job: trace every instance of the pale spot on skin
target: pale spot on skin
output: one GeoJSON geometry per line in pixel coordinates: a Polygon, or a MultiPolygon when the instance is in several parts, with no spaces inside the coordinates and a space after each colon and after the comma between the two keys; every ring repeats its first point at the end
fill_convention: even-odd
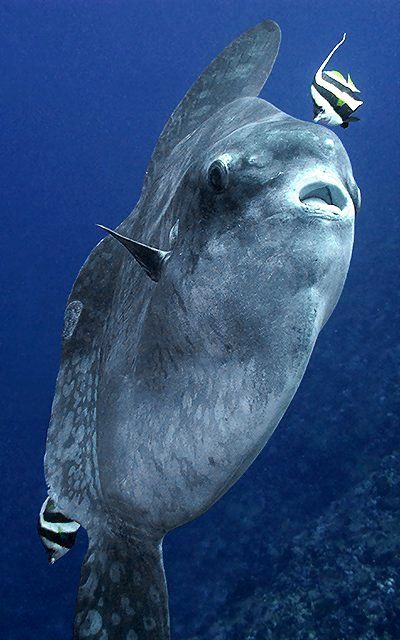
{"type": "Polygon", "coordinates": [[[133,571],[133,577],[132,575],[133,581],[136,585],[139,585],[141,582],[141,576],[139,572],[135,571],[133,571]]]}
{"type": "Polygon", "coordinates": [[[72,390],[73,386],[73,385],[72,381],[71,383],[65,383],[62,389],[62,393],[65,398],[67,398],[70,394],[72,390]]]}
{"type": "Polygon", "coordinates": [[[101,630],[102,626],[102,618],[98,611],[94,610],[89,610],[89,611],[83,624],[81,625],[80,632],[83,637],[87,637],[93,635],[97,633],[101,630]]]}
{"type": "Polygon", "coordinates": [[[83,308],[83,304],[79,300],[75,300],[70,303],[67,307],[65,313],[64,319],[63,338],[68,341],[72,336],[78,323],[81,312],[83,308]]]}
{"type": "Polygon", "coordinates": [[[160,600],[160,595],[158,590],[152,584],[149,589],[149,595],[151,599],[155,602],[159,602],[160,600]]]}
{"type": "Polygon", "coordinates": [[[111,581],[115,583],[119,583],[121,578],[121,564],[118,562],[114,562],[111,566],[109,573],[111,581]]]}
{"type": "Polygon", "coordinates": [[[111,617],[111,620],[113,625],[117,625],[120,624],[121,620],[121,618],[117,613],[113,613],[111,617]]]}
{"type": "Polygon", "coordinates": [[[96,590],[98,583],[98,578],[97,574],[94,570],[90,570],[90,572],[88,573],[86,581],[82,586],[84,586],[86,590],[92,593],[96,590]]]}
{"type": "Polygon", "coordinates": [[[143,621],[144,627],[146,631],[153,630],[156,626],[155,620],[153,618],[149,617],[144,617],[143,621]]]}
{"type": "Polygon", "coordinates": [[[130,601],[128,597],[126,596],[122,596],[121,599],[121,607],[124,612],[128,615],[133,616],[135,613],[135,609],[130,605],[130,601]]]}

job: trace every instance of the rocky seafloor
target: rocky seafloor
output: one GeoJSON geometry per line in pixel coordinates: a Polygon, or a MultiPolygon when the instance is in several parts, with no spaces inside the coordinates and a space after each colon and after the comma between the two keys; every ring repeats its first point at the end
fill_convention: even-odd
{"type": "Polygon", "coordinates": [[[277,554],[265,585],[256,587],[254,591],[246,594],[239,592],[224,610],[223,617],[190,640],[346,640],[350,639],[369,640],[390,640],[400,638],[400,453],[393,453],[384,459],[379,469],[337,501],[305,531],[298,535],[277,554]]]}
{"type": "MultiPolygon", "coordinates": [[[[166,563],[171,605],[172,637],[176,640],[400,640],[400,458],[399,435],[400,395],[399,376],[400,346],[398,338],[400,310],[394,303],[393,293],[396,280],[387,256],[374,260],[366,253],[361,256],[357,278],[350,274],[348,288],[351,299],[338,310],[336,326],[328,323],[322,334],[304,380],[284,419],[260,456],[241,480],[204,517],[166,536],[166,563]],[[377,273],[381,274],[380,283],[369,293],[370,284],[375,282],[377,273]]],[[[394,241],[385,237],[390,255],[398,251],[394,241]]]]}

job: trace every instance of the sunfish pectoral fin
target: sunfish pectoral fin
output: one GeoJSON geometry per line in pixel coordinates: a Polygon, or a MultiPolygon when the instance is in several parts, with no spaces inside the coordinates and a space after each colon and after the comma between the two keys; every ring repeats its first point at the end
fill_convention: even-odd
{"type": "Polygon", "coordinates": [[[161,276],[162,270],[171,255],[172,251],[163,251],[158,249],[128,238],[109,228],[103,225],[100,224],[96,225],[105,231],[117,240],[128,249],[128,250],[153,281],[158,282],[161,276]]]}
{"type": "Polygon", "coordinates": [[[167,590],[163,566],[161,542],[146,539],[142,542],[118,537],[108,531],[96,531],[93,536],[89,531],[89,549],[82,567],[74,628],[74,640],[97,640],[104,637],[108,640],[117,640],[128,638],[140,640],[169,640],[169,623],[167,590]]]}

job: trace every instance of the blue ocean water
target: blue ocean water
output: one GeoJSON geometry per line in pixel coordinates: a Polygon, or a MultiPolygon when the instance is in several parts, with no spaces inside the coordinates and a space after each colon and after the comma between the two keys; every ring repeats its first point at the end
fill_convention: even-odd
{"type": "MultiPolygon", "coordinates": [[[[351,73],[365,100],[358,123],[337,132],[348,151],[363,198],[350,273],[340,303],[320,337],[302,386],[270,444],[239,483],[203,518],[169,535],[165,547],[173,638],[185,640],[225,617],[231,603],[241,601],[266,585],[272,560],[290,537],[307,528],[357,484],[367,480],[386,456],[398,450],[399,304],[399,85],[398,80],[399,4],[389,1],[247,0],[72,1],[6,0],[0,1],[1,59],[1,191],[2,195],[1,302],[1,531],[0,638],[13,639],[67,640],[70,636],[76,590],[86,542],[83,532],[74,551],[50,568],[36,534],[36,516],[46,493],[43,472],[45,437],[59,360],[60,334],[66,297],[81,264],[101,236],[94,224],[118,225],[138,200],[146,164],[164,123],[197,75],[229,41],[264,18],[274,18],[284,32],[280,55],[262,96],[292,115],[309,121],[312,115],[309,86],[315,70],[345,30],[349,38],[336,56],[333,67],[351,73]]],[[[387,554],[382,571],[382,581],[392,567],[399,561],[387,554]]],[[[394,624],[383,631],[367,637],[397,637],[394,624]]],[[[351,637],[364,637],[356,630],[351,637]]]]}

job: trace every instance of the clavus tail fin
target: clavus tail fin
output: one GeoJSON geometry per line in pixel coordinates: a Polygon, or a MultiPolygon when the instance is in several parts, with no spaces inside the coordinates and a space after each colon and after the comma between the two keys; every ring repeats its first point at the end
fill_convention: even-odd
{"type": "Polygon", "coordinates": [[[89,549],[82,567],[74,630],[74,640],[169,640],[168,598],[163,565],[161,542],[146,539],[140,542],[116,536],[109,532],[90,538],[89,549]]]}

